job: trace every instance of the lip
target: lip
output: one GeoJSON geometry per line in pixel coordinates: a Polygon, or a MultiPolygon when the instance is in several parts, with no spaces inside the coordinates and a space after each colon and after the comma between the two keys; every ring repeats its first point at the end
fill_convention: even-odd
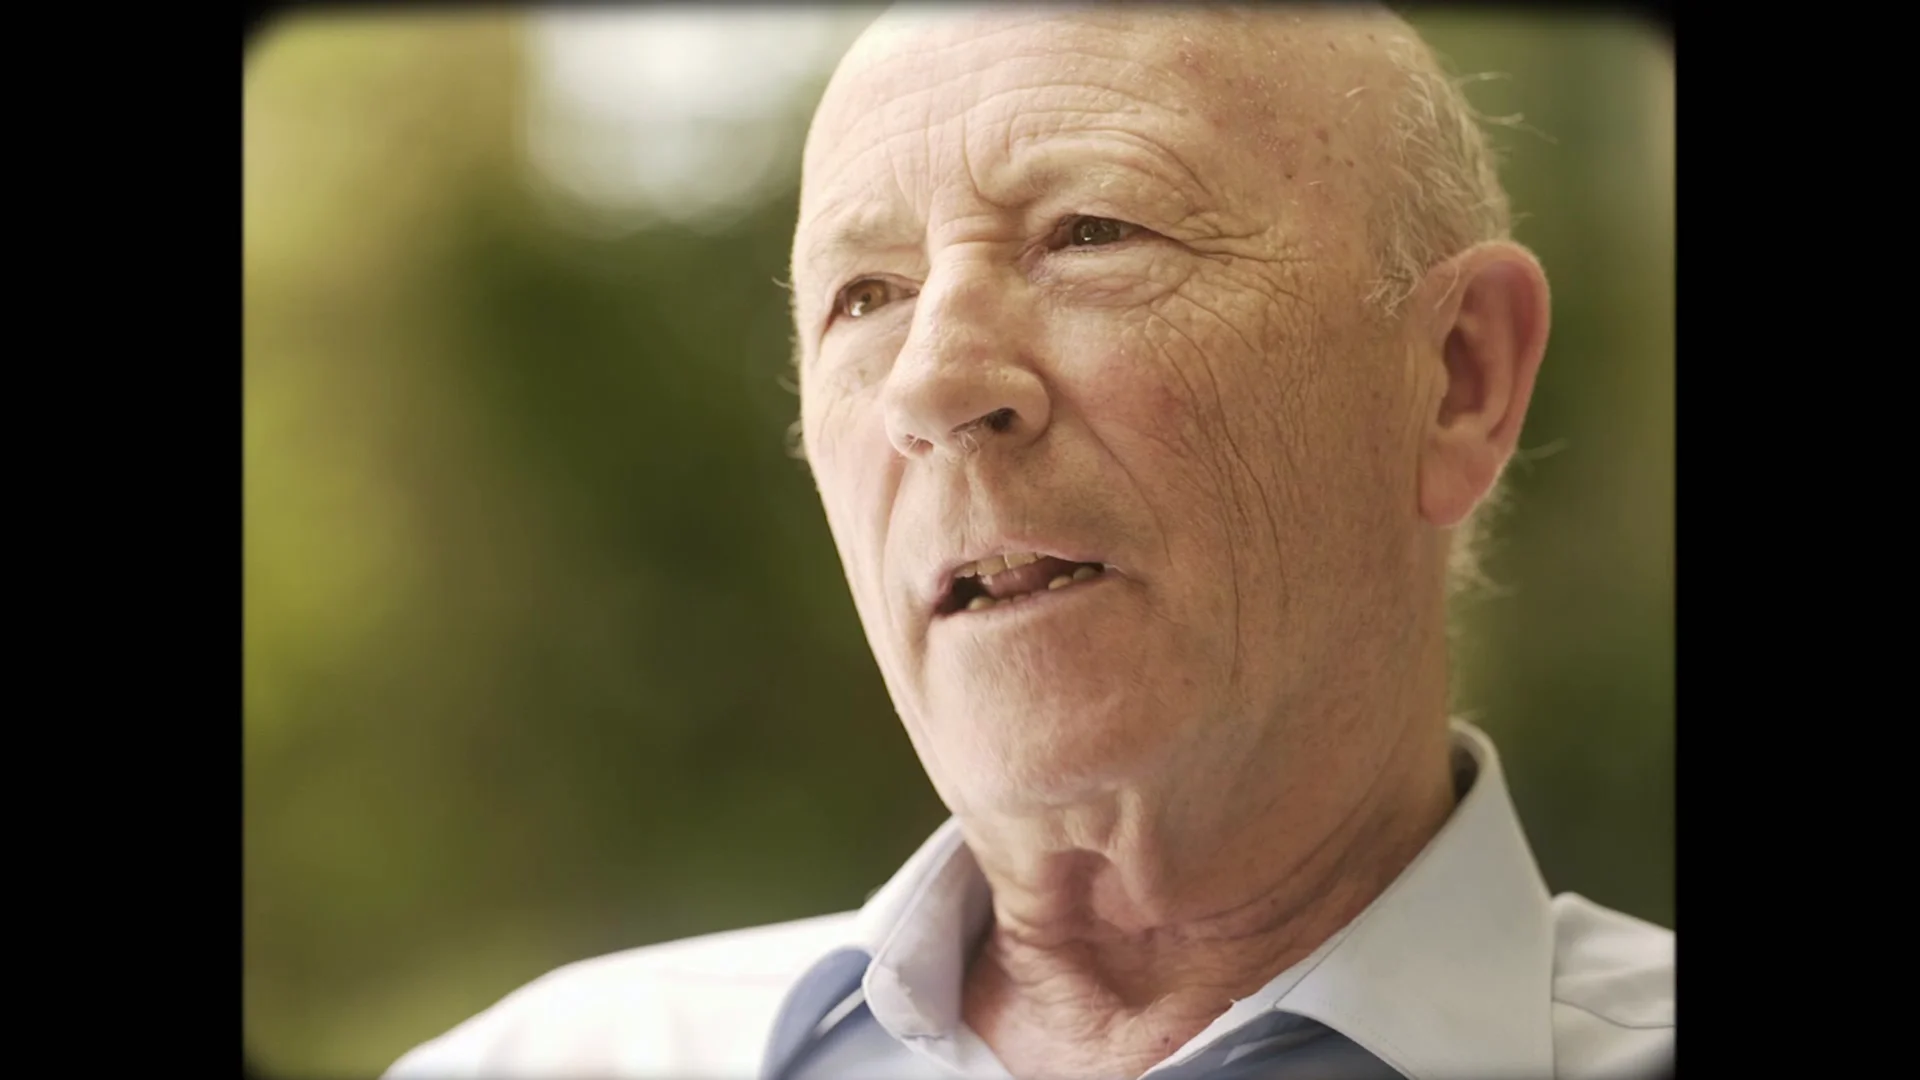
{"type": "Polygon", "coordinates": [[[957,570],[993,556],[1014,552],[1027,552],[1075,563],[1097,563],[1102,565],[1107,573],[1113,573],[1116,569],[1105,557],[1082,549],[1042,541],[1011,540],[980,548],[977,552],[947,561],[933,578],[926,603],[929,616],[940,619],[939,609],[949,596],[957,570]]]}

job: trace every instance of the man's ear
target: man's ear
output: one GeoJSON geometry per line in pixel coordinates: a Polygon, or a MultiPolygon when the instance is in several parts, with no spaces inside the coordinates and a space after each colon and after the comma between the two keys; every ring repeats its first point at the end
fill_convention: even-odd
{"type": "Polygon", "coordinates": [[[1509,241],[1480,244],[1433,268],[1410,299],[1422,357],[1436,366],[1436,386],[1421,452],[1419,498],[1421,516],[1438,528],[1458,526],[1491,489],[1515,450],[1550,332],[1550,297],[1544,272],[1531,252],[1509,241]]]}

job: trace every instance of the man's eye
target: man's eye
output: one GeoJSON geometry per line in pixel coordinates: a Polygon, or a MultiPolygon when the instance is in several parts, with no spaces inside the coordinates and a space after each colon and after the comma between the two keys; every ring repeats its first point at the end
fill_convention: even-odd
{"type": "Polygon", "coordinates": [[[1129,238],[1139,231],[1137,226],[1111,219],[1080,214],[1065,221],[1065,241],[1068,246],[1084,247],[1112,244],[1129,238]]]}
{"type": "Polygon", "coordinates": [[[880,279],[866,278],[852,283],[841,290],[836,301],[836,315],[848,318],[859,318],[898,298],[899,290],[889,283],[880,279]]]}

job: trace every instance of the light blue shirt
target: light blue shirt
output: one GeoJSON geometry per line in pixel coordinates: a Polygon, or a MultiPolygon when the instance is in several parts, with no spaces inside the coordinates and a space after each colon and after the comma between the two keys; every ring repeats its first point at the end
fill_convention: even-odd
{"type": "MultiPolygon", "coordinates": [[[[1517,819],[1492,744],[1480,731],[1461,723],[1454,730],[1457,789],[1464,791],[1450,819],[1421,854],[1366,910],[1306,958],[1239,1002],[1145,1074],[1158,1080],[1267,1078],[1457,1080],[1650,1080],[1674,1069],[1674,933],[1571,895],[1549,897],[1517,819]]],[[[567,965],[516,991],[489,1009],[406,1055],[386,1074],[394,1080],[622,1077],[795,1080],[921,1080],[1008,1075],[960,1015],[966,961],[992,915],[987,884],[954,822],[948,822],[858,911],[665,943],[567,965]]]]}
{"type": "MultiPolygon", "coordinates": [[[[1509,799],[1492,745],[1482,733],[1461,724],[1455,732],[1456,789],[1463,794],[1450,820],[1422,854],[1371,907],[1307,957],[1274,977],[1145,1074],[1166,1080],[1236,1080],[1243,1077],[1435,1078],[1550,1078],[1559,1075],[1658,1076],[1672,1069],[1673,934],[1571,896],[1549,899],[1509,799]]],[[[960,1076],[1009,1080],[1010,1075],[959,1014],[966,962],[992,917],[988,885],[952,822],[935,837],[926,869],[864,963],[857,952],[808,976],[796,988],[789,1017],[827,1012],[792,1048],[778,1048],[792,1060],[780,1080],[932,1080],[960,1076]]]]}

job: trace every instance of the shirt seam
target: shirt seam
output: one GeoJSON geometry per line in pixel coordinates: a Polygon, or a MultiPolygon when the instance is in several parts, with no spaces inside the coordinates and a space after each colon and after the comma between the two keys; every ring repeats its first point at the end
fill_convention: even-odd
{"type": "Polygon", "coordinates": [[[1638,1023],[1629,1022],[1606,1014],[1587,1006],[1554,996],[1553,1003],[1575,1009],[1620,1028],[1632,1030],[1653,1030],[1672,1029],[1677,1026],[1676,1021],[1672,1020],[1638,1023]]]}

